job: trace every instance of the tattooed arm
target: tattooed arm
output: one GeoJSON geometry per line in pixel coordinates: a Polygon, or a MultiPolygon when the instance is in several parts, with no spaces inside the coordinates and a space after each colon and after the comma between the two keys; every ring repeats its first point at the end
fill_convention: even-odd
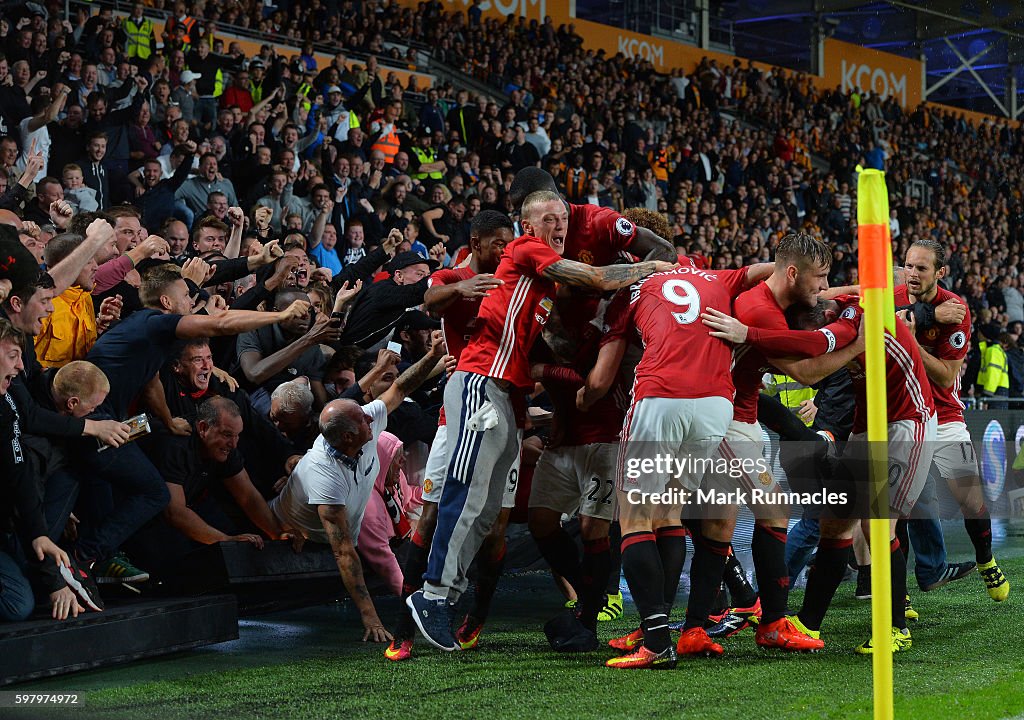
{"type": "Polygon", "coordinates": [[[378,399],[385,403],[388,413],[393,412],[402,402],[432,375],[439,361],[445,354],[445,346],[442,333],[439,329],[432,332],[431,341],[431,348],[423,358],[411,366],[395,380],[391,386],[380,395],[378,399]]]}
{"type": "Polygon", "coordinates": [[[559,260],[544,270],[541,274],[547,279],[569,285],[605,291],[626,287],[654,273],[672,270],[677,265],[662,261],[646,261],[633,264],[596,267],[569,260],[559,260]]]}
{"type": "Polygon", "coordinates": [[[361,561],[356,551],[354,541],[350,534],[346,509],[344,505],[318,505],[317,510],[330,544],[345,587],[360,613],[365,630],[363,641],[371,639],[375,642],[386,642],[392,639],[380,620],[364,580],[361,561]]]}

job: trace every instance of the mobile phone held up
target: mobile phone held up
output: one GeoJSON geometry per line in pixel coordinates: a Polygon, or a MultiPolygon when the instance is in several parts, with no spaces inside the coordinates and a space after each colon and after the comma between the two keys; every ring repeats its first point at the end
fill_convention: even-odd
{"type": "Polygon", "coordinates": [[[390,341],[387,346],[388,350],[397,354],[401,356],[402,350],[402,346],[399,342],[390,341]]]}

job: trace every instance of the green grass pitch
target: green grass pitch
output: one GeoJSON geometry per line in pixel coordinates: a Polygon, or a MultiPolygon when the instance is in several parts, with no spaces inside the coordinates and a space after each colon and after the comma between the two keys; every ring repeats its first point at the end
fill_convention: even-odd
{"type": "MultiPolygon", "coordinates": [[[[559,656],[549,651],[539,627],[558,608],[558,597],[546,574],[503,578],[493,615],[477,651],[443,655],[418,638],[412,660],[397,665],[384,660],[381,647],[359,644],[358,618],[345,604],[262,617],[245,623],[238,643],[112,669],[36,683],[23,689],[82,690],[87,705],[48,716],[64,718],[118,718],[165,720],[210,718],[296,720],[305,718],[419,720],[530,718],[691,718],[732,720],[740,718],[867,718],[871,716],[871,661],[851,652],[869,633],[870,603],[855,601],[851,582],[841,586],[823,629],[826,651],[816,655],[768,654],[756,648],[751,630],[725,641],[725,658],[683,660],[674,671],[615,671],[602,666],[613,651],[603,649],[584,656],[559,656]]],[[[1001,562],[1014,587],[1008,602],[993,604],[976,574],[932,593],[912,593],[922,620],[911,624],[914,649],[895,657],[896,717],[926,720],[1010,718],[1024,715],[1024,629],[1020,611],[1024,589],[1024,547],[1016,540],[1000,550],[1001,562]]],[[[634,608],[628,605],[625,618],[601,625],[602,641],[631,629],[634,608]]],[[[43,712],[6,711],[8,717],[48,717],[43,712]]],[[[385,618],[393,616],[398,603],[382,603],[385,618]]],[[[790,606],[799,607],[802,592],[794,591],[790,606]]]]}

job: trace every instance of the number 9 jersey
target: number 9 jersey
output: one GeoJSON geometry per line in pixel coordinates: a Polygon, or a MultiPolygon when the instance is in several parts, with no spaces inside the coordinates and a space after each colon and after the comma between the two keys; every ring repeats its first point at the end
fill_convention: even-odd
{"type": "Polygon", "coordinates": [[[631,286],[628,292],[622,291],[615,297],[606,314],[606,335],[601,344],[622,338],[629,339],[631,330],[635,328],[643,345],[643,356],[636,369],[636,377],[633,387],[633,404],[644,398],[691,399],[720,396],[732,402],[734,389],[731,371],[732,344],[710,336],[709,329],[700,319],[701,313],[710,307],[731,314],[733,299],[747,288],[747,269],[710,271],[684,266],[675,270],[652,275],[631,286]]]}

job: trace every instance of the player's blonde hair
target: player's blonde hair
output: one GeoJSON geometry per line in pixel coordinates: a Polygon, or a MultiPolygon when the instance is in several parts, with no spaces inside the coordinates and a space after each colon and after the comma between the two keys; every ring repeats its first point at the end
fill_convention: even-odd
{"type": "Polygon", "coordinates": [[[107,394],[111,388],[107,377],[99,367],[87,361],[72,361],[58,370],[53,379],[53,388],[56,399],[62,403],[73,397],[84,398],[92,398],[99,394],[107,394]]]}
{"type": "Polygon", "coordinates": [[[525,198],[521,209],[520,216],[522,220],[532,220],[532,214],[536,207],[553,201],[561,203],[562,199],[557,193],[547,190],[543,190],[532,193],[525,198]]]}

